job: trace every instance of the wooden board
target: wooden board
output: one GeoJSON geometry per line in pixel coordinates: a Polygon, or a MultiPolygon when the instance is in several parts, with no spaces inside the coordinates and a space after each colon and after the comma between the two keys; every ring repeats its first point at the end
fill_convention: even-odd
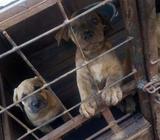
{"type": "Polygon", "coordinates": [[[136,115],[131,118],[127,120],[121,124],[120,125],[120,126],[123,130],[115,136],[113,133],[114,132],[109,131],[101,135],[94,139],[92,140],[143,140],[141,139],[148,140],[153,140],[152,131],[150,123],[144,119],[141,115],[136,115]]]}

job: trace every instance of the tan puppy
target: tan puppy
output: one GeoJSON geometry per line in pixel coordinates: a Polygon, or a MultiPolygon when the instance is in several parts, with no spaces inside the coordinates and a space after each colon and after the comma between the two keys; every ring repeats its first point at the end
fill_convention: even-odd
{"type": "MultiPolygon", "coordinates": [[[[62,109],[57,100],[47,89],[44,89],[40,91],[40,92],[33,95],[22,101],[23,108],[28,118],[34,126],[38,126],[54,117],[55,116],[62,111],[62,109]]],[[[34,78],[27,79],[21,82],[20,84],[14,91],[13,101],[15,102],[19,100],[28,95],[37,89],[43,86],[43,84],[38,77],[34,77],[34,78]]],[[[40,129],[41,131],[46,133],[51,131],[53,129],[48,125],[44,127],[43,127],[40,129]]]]}
{"type": "MultiPolygon", "coordinates": [[[[80,94],[81,100],[85,100],[88,98],[90,99],[81,104],[80,111],[80,113],[87,117],[91,117],[91,116],[95,115],[96,112],[98,107],[99,102],[105,101],[104,102],[108,105],[116,105],[122,98],[122,91],[120,85],[122,84],[120,83],[110,88],[105,88],[109,85],[122,77],[123,77],[123,68],[114,52],[111,52],[91,63],[86,67],[86,66],[82,68],[77,71],[77,83],[80,94]],[[93,95],[96,95],[98,92],[95,83],[97,83],[98,87],[98,88],[102,90],[101,99],[100,101],[99,98],[95,97],[89,98],[93,95]]],[[[88,61],[96,57],[104,52],[108,50],[113,47],[109,41],[105,40],[104,33],[104,27],[103,23],[101,19],[97,14],[96,12],[92,12],[91,14],[81,17],[77,20],[71,23],[72,30],[73,30],[77,39],[77,41],[75,39],[71,32],[71,28],[64,28],[61,30],[56,34],[56,38],[59,44],[62,38],[63,39],[68,40],[70,37],[74,43],[78,46],[80,45],[86,58],[84,59],[84,58],[79,48],[77,48],[76,56],[75,61],[77,67],[78,67],[85,63],[85,59],[88,61]],[[77,44],[78,40],[79,44],[77,44]]]]}

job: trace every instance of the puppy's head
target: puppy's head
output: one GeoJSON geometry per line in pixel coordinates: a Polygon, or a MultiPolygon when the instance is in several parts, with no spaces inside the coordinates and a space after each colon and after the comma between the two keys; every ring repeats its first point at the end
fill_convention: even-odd
{"type": "MultiPolygon", "coordinates": [[[[25,110],[26,111],[30,113],[37,113],[41,111],[42,110],[47,107],[47,93],[45,89],[43,90],[40,91],[40,92],[33,95],[29,97],[22,101],[22,104],[25,110]]],[[[34,91],[41,87],[43,84],[38,77],[33,77],[35,78],[32,78],[25,80],[22,82],[20,84],[17,88],[15,88],[13,97],[13,101],[15,102],[30,94],[34,91]]]]}
{"type": "MultiPolygon", "coordinates": [[[[77,43],[74,36],[73,37],[72,31],[73,31],[77,39],[77,40],[80,44],[83,50],[86,46],[100,42],[104,40],[104,26],[101,17],[95,12],[93,12],[91,13],[81,17],[73,22],[72,22],[70,27],[65,27],[60,30],[56,35],[56,37],[55,37],[59,44],[62,38],[63,39],[67,41],[70,39],[77,45],[77,43]]],[[[78,13],[76,13],[71,16],[73,17],[78,13]]]]}

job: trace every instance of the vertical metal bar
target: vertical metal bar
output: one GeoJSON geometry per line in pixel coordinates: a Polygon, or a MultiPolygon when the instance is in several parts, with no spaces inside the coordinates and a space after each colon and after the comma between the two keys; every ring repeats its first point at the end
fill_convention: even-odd
{"type": "MultiPolygon", "coordinates": [[[[17,52],[20,56],[30,68],[35,74],[36,75],[37,75],[44,84],[48,84],[47,83],[45,80],[38,71],[27,58],[24,53],[20,50],[17,50],[17,52]]],[[[60,100],[56,95],[54,91],[52,90],[50,86],[47,87],[47,88],[58,101],[63,109],[66,110],[68,110],[66,108],[60,100]]],[[[13,47],[17,46],[17,45],[5,30],[4,32],[3,30],[3,34],[6,38],[11,44],[13,47]]],[[[72,118],[72,116],[69,112],[65,115],[68,120],[72,118]]]]}
{"type": "MultiPolygon", "coordinates": [[[[156,75],[158,74],[158,65],[156,64],[152,64],[151,62],[158,59],[158,53],[156,33],[156,13],[155,4],[155,0],[149,0],[145,1],[141,0],[137,0],[139,10],[139,14],[142,28],[143,41],[145,49],[146,64],[148,75],[149,81],[156,75]]],[[[155,139],[158,140],[160,139],[160,106],[156,101],[156,97],[154,96],[158,94],[159,93],[155,93],[154,95],[150,95],[150,100],[152,109],[153,121],[154,131],[155,135],[155,139]]]]}
{"type": "MultiPolygon", "coordinates": [[[[3,132],[4,140],[12,140],[12,131],[10,126],[10,122],[8,117],[6,113],[4,111],[4,114],[2,114],[2,122],[3,120],[2,125],[3,132]]],[[[0,72],[0,95],[2,106],[4,106],[5,108],[6,105],[4,91],[2,77],[0,72]]]]}
{"type": "Polygon", "coordinates": [[[121,131],[121,129],[118,125],[112,114],[112,113],[108,107],[102,112],[102,113],[106,121],[107,123],[108,121],[108,123],[115,134],[121,131]]]}
{"type": "MultiPolygon", "coordinates": [[[[146,73],[144,64],[145,64],[144,60],[143,47],[141,35],[139,22],[138,21],[137,11],[136,2],[135,0],[120,0],[121,8],[124,21],[126,29],[129,35],[133,36],[134,38],[133,42],[129,44],[129,45],[134,49],[130,50],[132,55],[132,63],[137,70],[137,74],[135,74],[135,78],[138,84],[139,81],[143,79],[143,80],[146,79],[146,73]]],[[[137,90],[140,102],[141,111],[144,116],[149,120],[152,120],[151,115],[151,110],[149,102],[149,98],[148,95],[138,89],[137,90]]]]}

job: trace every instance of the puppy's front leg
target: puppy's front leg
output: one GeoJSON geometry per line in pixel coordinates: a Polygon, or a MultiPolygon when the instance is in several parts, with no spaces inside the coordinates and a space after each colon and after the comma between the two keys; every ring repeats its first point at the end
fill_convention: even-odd
{"type": "Polygon", "coordinates": [[[96,86],[94,85],[92,77],[90,75],[88,70],[86,69],[88,68],[83,68],[77,71],[77,83],[80,94],[81,99],[82,103],[80,107],[80,113],[85,116],[85,117],[90,118],[90,117],[95,115],[97,108],[98,99],[99,98],[95,97],[97,90],[96,91],[96,86]]]}
{"type": "Polygon", "coordinates": [[[111,80],[106,81],[106,84],[103,90],[102,91],[102,96],[101,96],[102,98],[108,106],[112,105],[116,105],[118,102],[122,100],[123,95],[122,90],[120,86],[120,84],[117,84],[111,87],[107,87],[114,82],[118,79],[119,79],[120,76],[111,76],[113,77],[109,79],[111,80]]]}

